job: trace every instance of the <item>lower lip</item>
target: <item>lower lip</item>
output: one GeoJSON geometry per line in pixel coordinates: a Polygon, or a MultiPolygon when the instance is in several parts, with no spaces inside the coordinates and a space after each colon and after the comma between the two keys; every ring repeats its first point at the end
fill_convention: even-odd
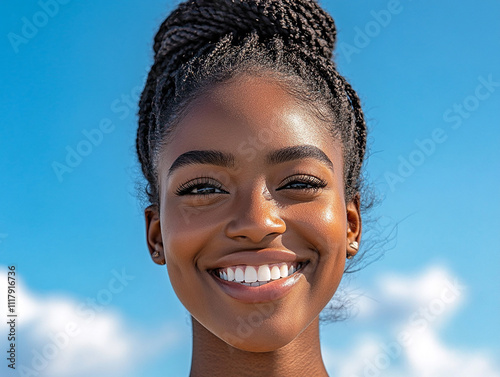
{"type": "Polygon", "coordinates": [[[301,269],[290,276],[286,278],[282,278],[257,287],[248,286],[234,282],[227,281],[210,274],[223,291],[231,297],[245,303],[258,303],[274,301],[283,297],[297,284],[301,277],[304,266],[301,269]]]}

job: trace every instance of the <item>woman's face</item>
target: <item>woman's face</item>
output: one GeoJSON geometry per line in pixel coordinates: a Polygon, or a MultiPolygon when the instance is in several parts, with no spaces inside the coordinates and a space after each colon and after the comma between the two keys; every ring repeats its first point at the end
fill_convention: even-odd
{"type": "Polygon", "coordinates": [[[345,261],[349,241],[359,241],[360,229],[359,206],[353,203],[344,204],[343,163],[341,145],[330,136],[325,125],[309,110],[269,78],[241,75],[230,81],[216,86],[192,103],[177,125],[161,153],[158,166],[160,193],[159,219],[150,208],[146,211],[149,247],[163,253],[172,285],[178,297],[196,320],[217,337],[242,350],[258,352],[275,350],[289,343],[313,321],[333,296],[342,278],[345,261]]]}

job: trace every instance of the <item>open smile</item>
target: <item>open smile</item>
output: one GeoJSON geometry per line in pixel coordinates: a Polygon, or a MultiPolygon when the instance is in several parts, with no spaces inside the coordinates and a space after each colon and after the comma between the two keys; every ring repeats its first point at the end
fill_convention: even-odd
{"type": "Polygon", "coordinates": [[[272,301],[281,298],[288,293],[293,286],[298,282],[303,274],[304,268],[308,265],[308,261],[303,262],[281,263],[267,264],[258,266],[240,265],[210,270],[209,273],[226,294],[240,301],[248,303],[254,303],[272,301]]]}
{"type": "Polygon", "coordinates": [[[213,270],[213,273],[221,279],[227,281],[254,287],[264,285],[269,283],[272,281],[286,278],[302,268],[305,263],[299,262],[288,263],[282,262],[284,263],[266,264],[258,266],[242,265],[223,268],[213,270]]]}

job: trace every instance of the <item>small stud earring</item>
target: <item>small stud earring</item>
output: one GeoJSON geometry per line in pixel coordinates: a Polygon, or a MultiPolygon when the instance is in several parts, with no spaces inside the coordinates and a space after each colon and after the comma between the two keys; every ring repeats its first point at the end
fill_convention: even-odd
{"type": "MultiPolygon", "coordinates": [[[[356,251],[358,250],[359,246],[358,242],[354,241],[349,243],[349,247],[350,247],[356,251]]],[[[354,255],[350,254],[349,253],[348,251],[347,254],[347,259],[352,259],[354,255]]]]}
{"type": "Polygon", "coordinates": [[[159,251],[154,251],[152,255],[153,258],[158,258],[160,255],[159,251]]]}

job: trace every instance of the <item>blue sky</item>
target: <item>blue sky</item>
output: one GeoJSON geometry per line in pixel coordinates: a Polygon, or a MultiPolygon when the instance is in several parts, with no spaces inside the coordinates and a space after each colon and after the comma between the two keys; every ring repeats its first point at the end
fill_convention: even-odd
{"type": "MultiPolygon", "coordinates": [[[[147,2],[71,2],[44,9],[44,1],[0,4],[0,126],[0,160],[2,176],[0,210],[0,289],[5,290],[6,266],[16,265],[19,282],[19,364],[36,371],[38,376],[184,376],[189,372],[191,338],[187,313],[173,293],[165,270],[150,261],[145,243],[142,207],[134,190],[139,177],[134,152],[137,97],[152,61],[152,39],[158,27],[176,2],[154,0],[147,2]],[[68,324],[77,324],[68,342],[56,347],[54,357],[44,363],[35,357],[44,353],[68,324]],[[68,170],[55,171],[79,145],[83,155],[72,159],[68,170]],[[91,144],[82,142],[99,127],[106,131],[91,144]],[[26,21],[35,23],[35,30],[25,26],[26,21]],[[74,367],[84,360],[86,367],[74,367]]],[[[372,228],[372,238],[384,238],[378,231],[398,225],[393,239],[384,246],[386,256],[345,280],[344,291],[355,297],[357,317],[322,328],[323,355],[331,375],[346,377],[370,375],[370,367],[382,376],[500,376],[500,340],[499,217],[500,67],[500,5],[496,0],[423,2],[404,0],[360,2],[321,1],[334,17],[338,30],[336,56],[339,70],[348,78],[361,97],[370,129],[369,182],[382,200],[372,213],[380,225],[372,228]],[[393,354],[386,350],[405,331],[414,331],[414,343],[393,354]],[[422,307],[435,312],[421,327],[414,325],[422,307]],[[438,301],[445,291],[449,302],[438,301]]],[[[1,345],[5,345],[6,329],[2,319],[1,345]]],[[[4,360],[0,366],[2,374],[7,370],[4,360]]]]}

